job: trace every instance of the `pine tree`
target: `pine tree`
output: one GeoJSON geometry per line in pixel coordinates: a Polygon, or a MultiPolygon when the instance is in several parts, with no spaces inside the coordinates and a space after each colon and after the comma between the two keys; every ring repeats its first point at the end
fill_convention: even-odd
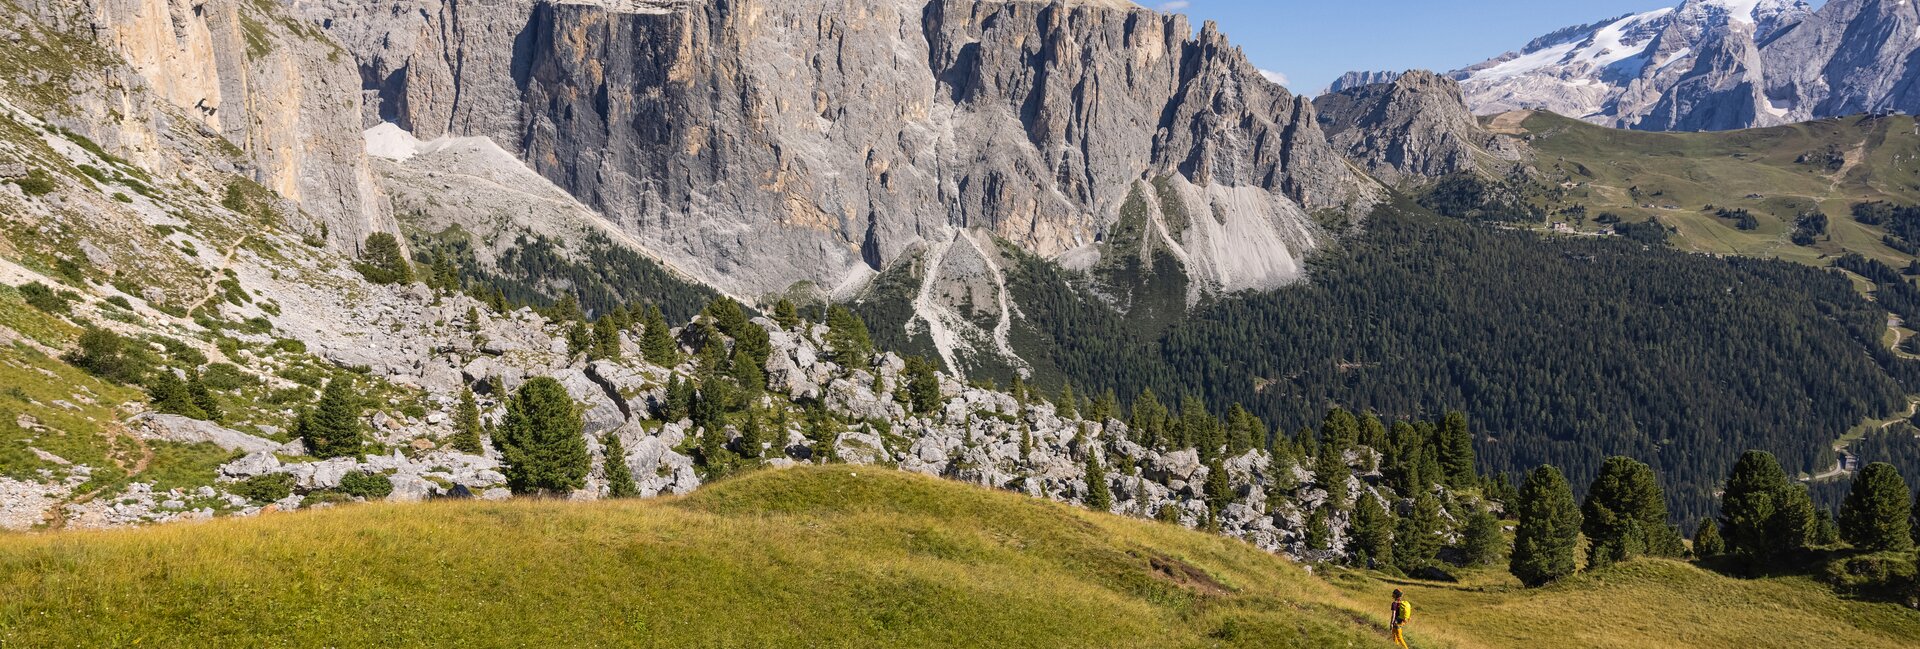
{"type": "Polygon", "coordinates": [[[909,407],[912,412],[924,415],[935,413],[940,408],[941,398],[939,381],[932,362],[920,357],[912,357],[906,360],[906,391],[909,396],[909,407]]]}
{"type": "Polygon", "coordinates": [[[693,398],[689,415],[695,427],[704,428],[710,431],[719,429],[722,424],[721,417],[727,409],[729,398],[728,390],[719,377],[710,375],[701,383],[698,394],[693,398]]]}
{"type": "Polygon", "coordinates": [[[1090,509],[1103,512],[1110,511],[1112,506],[1112,494],[1108,484],[1106,470],[1100,461],[1097,454],[1089,452],[1087,456],[1085,466],[1085,478],[1088,485],[1088,494],[1086,498],[1086,504],[1090,509]]]}
{"type": "Polygon", "coordinates": [[[827,320],[829,330],[826,341],[835,362],[843,367],[855,369],[867,367],[873,350],[870,334],[866,324],[861,318],[842,306],[836,305],[829,309],[827,320]]]}
{"type": "Polygon", "coordinates": [[[1055,402],[1057,414],[1064,419],[1073,420],[1079,418],[1077,399],[1074,394],[1071,384],[1063,384],[1060,395],[1055,402]]]}
{"type": "Polygon", "coordinates": [[[1374,413],[1368,413],[1360,418],[1360,444],[1384,453],[1389,449],[1390,441],[1386,427],[1374,413]]]}
{"type": "Polygon", "coordinates": [[[1489,510],[1477,507],[1468,518],[1462,536],[1460,551],[1466,565],[1471,566],[1486,566],[1495,565],[1503,559],[1506,549],[1506,543],[1498,518],[1489,510]]]}
{"type": "Polygon", "coordinates": [[[1216,459],[1207,466],[1208,472],[1204,484],[1204,494],[1211,513],[1216,517],[1226,505],[1232,501],[1234,496],[1225,467],[1216,459]]]}
{"type": "Polygon", "coordinates": [[[379,284],[411,284],[414,278],[411,267],[394,236],[386,232],[377,232],[368,236],[364,243],[360,262],[355,267],[368,281],[379,284]]]}
{"type": "Polygon", "coordinates": [[[527,381],[508,401],[506,414],[495,440],[503,459],[503,470],[511,490],[518,494],[564,495],[583,486],[590,467],[590,457],[583,434],[583,424],[578,406],[558,381],[550,377],[537,377],[527,381]]]}
{"type": "Polygon", "coordinates": [[[1142,392],[1132,405],[1129,426],[1136,438],[1135,442],[1150,449],[1165,449],[1167,441],[1166,436],[1166,427],[1167,411],[1150,388],[1142,392]]]}
{"type": "MultiPolygon", "coordinates": [[[[837,444],[841,431],[838,425],[824,409],[816,406],[808,409],[805,434],[811,443],[811,457],[823,463],[830,463],[839,461],[837,444]]],[[[969,442],[971,442],[971,428],[968,432],[969,442]]]]}
{"type": "Polygon", "coordinates": [[[762,427],[758,414],[749,412],[746,420],[741,428],[741,435],[735,442],[742,457],[749,460],[758,460],[765,454],[766,434],[762,427]]]}
{"type": "Polygon", "coordinates": [[[1331,531],[1328,511],[1326,507],[1315,508],[1309,517],[1307,524],[1306,543],[1309,549],[1317,551],[1323,551],[1331,549],[1331,531]]]}
{"type": "Polygon", "coordinates": [[[1566,480],[1557,468],[1544,465],[1530,473],[1520,490],[1515,543],[1509,564],[1510,572],[1528,587],[1537,587],[1573,574],[1575,570],[1575,554],[1582,517],[1566,480]]]}
{"type": "Polygon", "coordinates": [[[1393,522],[1389,514],[1380,503],[1378,498],[1370,494],[1363,494],[1356,507],[1352,519],[1349,550],[1354,564],[1364,567],[1383,567],[1393,564],[1392,539],[1393,522]]]}
{"type": "Polygon", "coordinates": [[[1219,422],[1207,409],[1204,401],[1196,396],[1188,395],[1183,398],[1180,429],[1186,442],[1196,448],[1203,462],[1218,459],[1224,451],[1225,437],[1219,422]]]}
{"type": "Polygon", "coordinates": [[[1231,457],[1237,457],[1256,447],[1256,439],[1264,436],[1265,424],[1236,402],[1230,407],[1227,419],[1227,429],[1226,440],[1227,454],[1231,457]]]}
{"type": "Polygon", "coordinates": [[[1855,477],[1839,517],[1840,534],[1848,543],[1861,550],[1872,552],[1902,552],[1913,549],[1914,543],[1911,527],[1913,508],[1909,487],[1895,467],[1889,463],[1875,462],[1861,469],[1855,477]]]}
{"type": "Polygon", "coordinates": [[[481,329],[481,318],[477,307],[470,306],[467,311],[464,320],[465,330],[469,333],[478,333],[481,329]]]}
{"type": "Polygon", "coordinates": [[[1816,547],[1829,547],[1839,544],[1841,540],[1841,535],[1836,521],[1830,510],[1816,508],[1816,521],[1809,538],[1810,545],[1816,547]]]}
{"type": "Polygon", "coordinates": [[[1463,489],[1478,483],[1475,468],[1474,436],[1468,427],[1466,416],[1459,412],[1450,412],[1445,415],[1441,433],[1437,459],[1446,484],[1457,489],[1463,489]]]}
{"type": "Polygon", "coordinates": [[[1413,511],[1396,521],[1394,529],[1393,551],[1395,566],[1405,573],[1413,573],[1432,566],[1441,544],[1439,533],[1443,531],[1439,503],[1430,493],[1420,492],[1415,496],[1413,511]]]}
{"type": "Polygon", "coordinates": [[[1109,389],[1094,400],[1086,415],[1087,419],[1104,425],[1108,420],[1116,418],[1119,413],[1117,394],[1113,390],[1109,389]]]}
{"type": "Polygon", "coordinates": [[[595,321],[593,332],[593,346],[591,356],[598,359],[617,361],[621,360],[621,348],[617,324],[613,318],[604,316],[595,321]]]}
{"type": "Polygon", "coordinates": [[[1706,559],[1717,557],[1725,553],[1726,549],[1725,543],[1719,531],[1718,523],[1712,519],[1706,519],[1700,526],[1696,532],[1692,543],[1692,551],[1697,558],[1706,559]]]}
{"type": "Polygon", "coordinates": [[[1646,554],[1670,555],[1676,551],[1677,539],[1670,541],[1663,538],[1675,534],[1668,525],[1664,492],[1650,467],[1629,457],[1608,457],[1588,491],[1587,499],[1582,506],[1582,529],[1589,541],[1589,566],[1595,568],[1646,554]]]}
{"type": "Polygon", "coordinates": [[[676,422],[690,418],[694,396],[694,389],[690,382],[681,380],[678,374],[671,374],[665,389],[665,399],[662,415],[665,420],[671,422],[676,422]]]}
{"type": "Polygon", "coordinates": [[[642,355],[647,362],[659,366],[671,368],[680,364],[680,350],[658,306],[649,306],[644,316],[640,345],[642,355]]]}
{"type": "Polygon", "coordinates": [[[162,413],[179,415],[196,419],[206,419],[207,415],[195,402],[186,385],[169,369],[161,368],[147,382],[149,396],[153,410],[162,413]]]}
{"type": "Polygon", "coordinates": [[[604,458],[605,476],[609,489],[609,498],[631,498],[639,495],[639,490],[626,459],[627,455],[619,436],[613,433],[609,433],[604,436],[604,458]]]}
{"type": "Polygon", "coordinates": [[[474,394],[469,386],[463,386],[461,397],[455,416],[455,433],[449,443],[451,447],[460,452],[475,455],[485,454],[481,436],[482,428],[479,411],[474,394]]]}
{"type": "Polygon", "coordinates": [[[326,385],[321,399],[313,410],[298,423],[298,435],[304,440],[310,454],[320,458],[344,457],[359,454],[363,445],[361,422],[362,405],[357,395],[353,394],[350,379],[341,377],[332,380],[326,385]]]}
{"type": "Polygon", "coordinates": [[[715,479],[726,475],[730,468],[732,456],[727,449],[728,436],[724,428],[716,425],[701,429],[700,438],[700,463],[705,469],[705,476],[709,479],[715,479]]]}
{"type": "Polygon", "coordinates": [[[1748,451],[1737,463],[1728,481],[1722,501],[1722,532],[1727,542],[1728,552],[1743,559],[1751,569],[1764,560],[1775,559],[1803,551],[1810,547],[1818,522],[1806,485],[1791,483],[1773,455],[1764,452],[1748,451]]]}
{"type": "Polygon", "coordinates": [[[1358,420],[1347,410],[1337,407],[1330,410],[1323,420],[1319,435],[1323,448],[1330,445],[1337,451],[1349,450],[1358,445],[1360,429],[1358,420]]]}
{"type": "Polygon", "coordinates": [[[1327,492],[1327,506],[1343,511],[1349,504],[1348,481],[1350,471],[1342,453],[1331,445],[1323,445],[1319,455],[1315,458],[1314,473],[1316,483],[1327,492]]]}
{"type": "Polygon", "coordinates": [[[790,331],[797,329],[801,326],[802,320],[795,304],[789,299],[781,298],[775,306],[774,311],[774,320],[784,329],[790,331]]]}
{"type": "Polygon", "coordinates": [[[584,322],[575,320],[569,327],[566,336],[570,356],[577,356],[591,352],[595,347],[595,339],[593,333],[584,322]]]}
{"type": "Polygon", "coordinates": [[[729,366],[729,371],[735,382],[745,393],[749,398],[756,397],[766,388],[766,379],[761,363],[757,362],[744,346],[737,346],[729,366]]]}

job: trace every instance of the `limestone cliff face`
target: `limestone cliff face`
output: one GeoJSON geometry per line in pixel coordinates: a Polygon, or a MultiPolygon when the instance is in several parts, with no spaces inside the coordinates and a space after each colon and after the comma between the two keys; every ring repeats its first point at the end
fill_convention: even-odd
{"type": "Polygon", "coordinates": [[[374,3],[301,0],[296,7],[356,52],[373,120],[393,121],[424,137],[482,135],[494,138],[544,175],[669,257],[729,289],[751,294],[806,280],[831,286],[883,266],[917,244],[952,241],[952,229],[981,228],[1042,255],[1055,256],[1096,244],[1139,180],[1177,174],[1194,185],[1268,193],[1289,209],[1263,201],[1232,201],[1258,209],[1223,215],[1271,230],[1293,230],[1307,210],[1367,207],[1379,189],[1344,163],[1320,131],[1310,103],[1265,80],[1211,24],[1195,33],[1183,17],[1161,15],[1123,3],[962,0],[739,0],[652,1],[394,0],[374,3]]]}
{"type": "Polygon", "coordinates": [[[1469,111],[1457,82],[1427,71],[1417,70],[1394,76],[1390,82],[1354,87],[1320,96],[1315,101],[1320,121],[1335,147],[1382,181],[1397,185],[1465,172],[1477,172],[1504,175],[1527,156],[1524,145],[1509,138],[1487,132],[1469,111]]]}
{"type": "Polygon", "coordinates": [[[351,59],[319,31],[269,5],[244,0],[36,0],[42,23],[92,36],[94,43],[120,59],[103,65],[95,84],[76,88],[68,109],[77,111],[71,126],[125,153],[143,166],[163,170],[194,162],[180,159],[180,149],[163,142],[164,124],[175,119],[192,120],[237,146],[243,152],[234,169],[298,204],[309,222],[296,224],[342,249],[355,250],[369,233],[394,227],[369,169],[358,133],[358,86],[351,59]]]}

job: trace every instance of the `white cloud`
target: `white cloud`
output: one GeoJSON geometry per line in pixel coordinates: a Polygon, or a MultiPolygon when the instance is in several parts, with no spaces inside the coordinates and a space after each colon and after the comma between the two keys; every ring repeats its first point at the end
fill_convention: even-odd
{"type": "Polygon", "coordinates": [[[1158,5],[1156,9],[1161,12],[1175,12],[1184,10],[1190,7],[1192,3],[1187,0],[1174,0],[1158,5]]]}
{"type": "Polygon", "coordinates": [[[1275,71],[1264,69],[1258,70],[1262,76],[1268,80],[1280,85],[1285,86],[1289,85],[1290,81],[1285,74],[1275,71]]]}

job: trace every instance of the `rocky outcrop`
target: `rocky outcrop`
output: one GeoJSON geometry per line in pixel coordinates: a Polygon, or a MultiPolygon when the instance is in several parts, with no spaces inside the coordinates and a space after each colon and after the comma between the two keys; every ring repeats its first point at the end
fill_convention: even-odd
{"type": "Polygon", "coordinates": [[[1911,63],[1920,46],[1920,8],[1909,2],[1870,0],[1833,0],[1815,9],[1803,0],[1686,0],[1678,6],[1564,30],[1530,43],[1526,48],[1454,73],[1466,89],[1468,100],[1477,112],[1490,113],[1516,109],[1544,109],[1611,126],[1650,130],[1724,130],[1773,125],[1869,112],[1920,111],[1920,70],[1911,63]]]}
{"type": "Polygon", "coordinates": [[[1198,187],[1262,192],[1298,209],[1280,210],[1261,200],[1221,205],[1239,219],[1280,228],[1313,209],[1365,209],[1378,191],[1344,164],[1319,131],[1310,103],[1265,80],[1218,29],[1115,2],[1007,2],[986,0],[808,0],[797,2],[460,2],[455,0],[355,3],[308,0],[295,5],[348,45],[360,62],[372,117],[412,128],[421,137],[486,135],[671,261],[740,294],[757,294],[806,279],[827,287],[872,274],[918,244],[946,241],[952,228],[979,228],[1047,257],[1092,245],[1117,218],[1132,182],[1175,174],[1198,187]]]}
{"type": "Polygon", "coordinates": [[[1418,69],[1396,77],[1392,82],[1358,87],[1323,95],[1315,100],[1321,124],[1335,146],[1375,176],[1392,185],[1466,172],[1481,172],[1503,176],[1525,157],[1522,143],[1485,131],[1465,105],[1457,82],[1418,69]]]}

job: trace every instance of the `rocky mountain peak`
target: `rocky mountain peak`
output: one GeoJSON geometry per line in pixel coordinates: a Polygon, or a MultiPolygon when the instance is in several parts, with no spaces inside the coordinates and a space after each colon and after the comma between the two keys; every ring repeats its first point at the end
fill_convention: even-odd
{"type": "Polygon", "coordinates": [[[1504,173],[1525,156],[1522,144],[1485,131],[1467,108],[1458,82],[1423,69],[1395,75],[1391,82],[1354,87],[1323,95],[1315,100],[1319,122],[1337,148],[1376,177],[1390,184],[1416,182],[1463,172],[1504,173]]]}
{"type": "Polygon", "coordinates": [[[1902,90],[1912,85],[1916,76],[1909,61],[1920,48],[1920,10],[1910,3],[1867,0],[1835,0],[1816,8],[1803,0],[1686,0],[1677,6],[1562,30],[1536,40],[1523,49],[1456,72],[1475,111],[1484,114],[1524,108],[1547,110],[1610,126],[1656,130],[1722,130],[1772,125],[1864,112],[1920,109],[1920,95],[1902,90]]]}

